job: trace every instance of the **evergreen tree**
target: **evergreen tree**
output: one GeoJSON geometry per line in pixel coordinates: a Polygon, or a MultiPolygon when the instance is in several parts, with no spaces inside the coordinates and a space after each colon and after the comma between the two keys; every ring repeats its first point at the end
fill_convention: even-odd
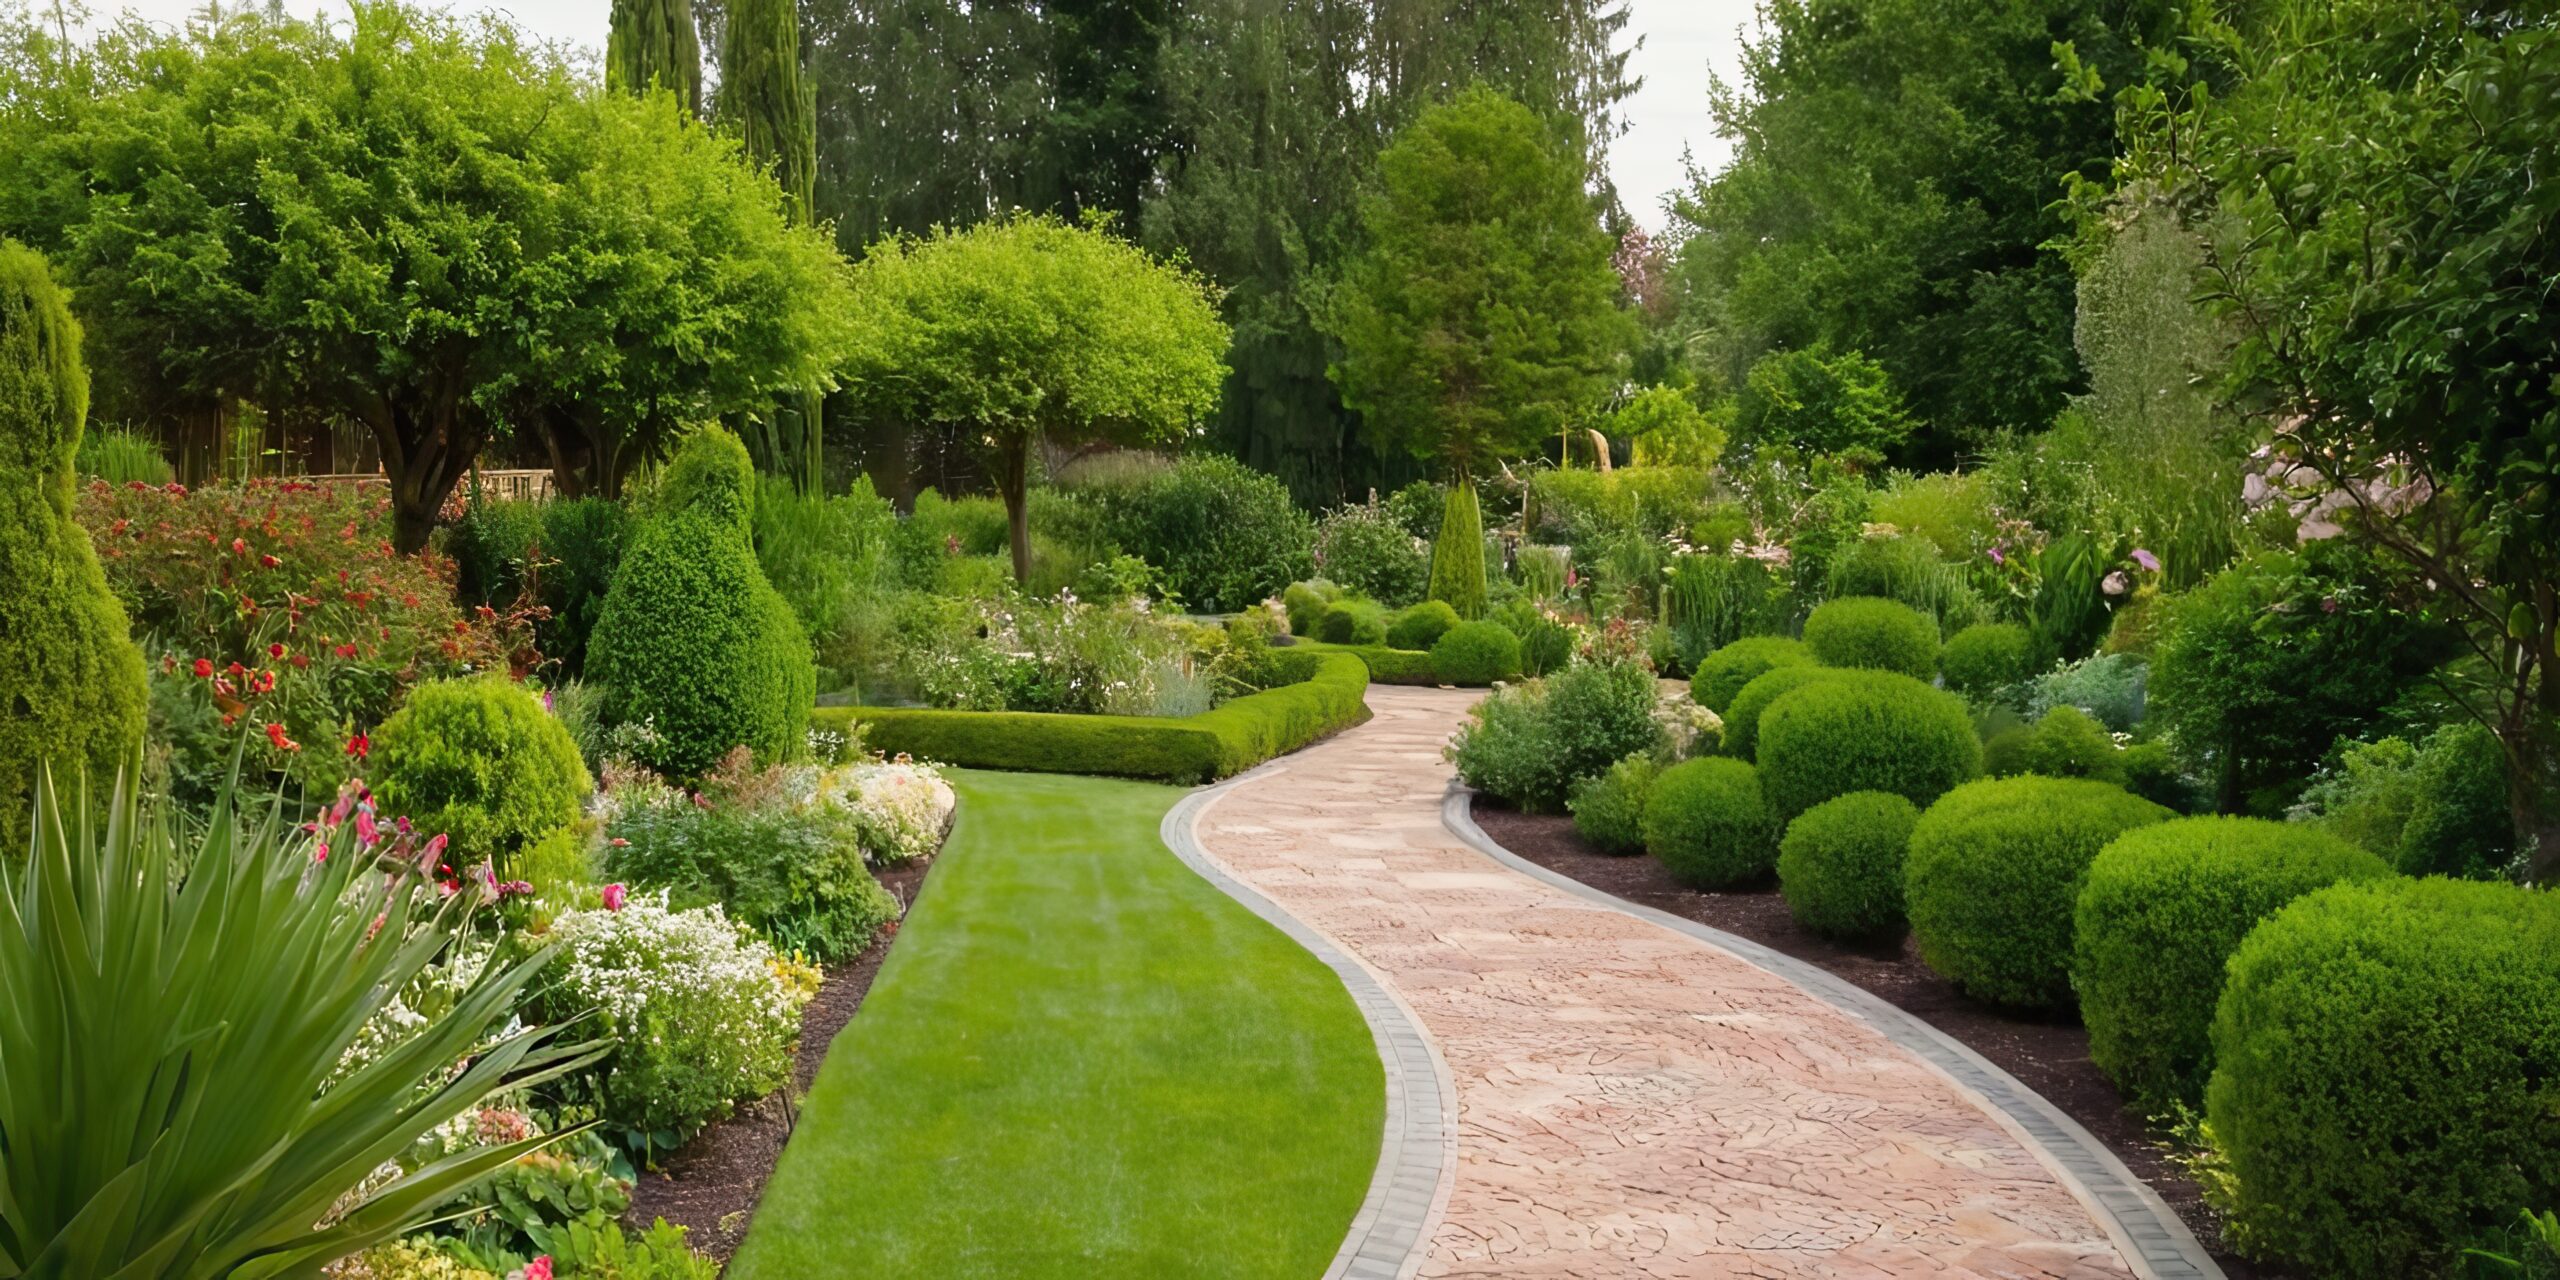
{"type": "MultiPolygon", "coordinates": [[[[716,108],[723,123],[738,134],[751,161],[771,167],[795,221],[806,223],[814,218],[816,162],[814,82],[804,76],[796,0],[729,0],[722,31],[721,78],[716,108]]],[[[823,480],[823,401],[814,390],[789,394],[761,419],[765,462],[773,470],[791,476],[804,491],[814,491],[823,480]]]]}
{"type": "Polygon", "coordinates": [[[687,109],[698,113],[702,104],[701,47],[690,0],[614,0],[606,56],[606,75],[608,86],[637,93],[660,86],[674,92],[687,109]]]}

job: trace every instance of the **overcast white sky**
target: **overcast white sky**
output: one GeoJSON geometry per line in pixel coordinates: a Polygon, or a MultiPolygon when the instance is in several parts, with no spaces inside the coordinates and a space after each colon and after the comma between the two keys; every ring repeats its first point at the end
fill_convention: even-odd
{"type": "MultiPolygon", "coordinates": [[[[1753,20],[1754,0],[1630,0],[1629,37],[1643,36],[1643,46],[1630,61],[1630,70],[1645,82],[1626,107],[1630,130],[1611,149],[1613,175],[1630,212],[1655,230],[1664,225],[1661,198],[1686,182],[1681,160],[1685,146],[1710,170],[1722,166],[1726,150],[1706,112],[1709,71],[1733,77],[1741,28],[1753,20]]],[[[543,36],[600,49],[607,29],[610,0],[446,0],[456,10],[496,9],[511,12],[521,25],[543,36]]],[[[127,7],[151,19],[174,22],[202,7],[203,0],[89,0],[101,15],[127,7]]],[[[290,11],[346,13],[343,0],[285,0],[290,11]]]]}

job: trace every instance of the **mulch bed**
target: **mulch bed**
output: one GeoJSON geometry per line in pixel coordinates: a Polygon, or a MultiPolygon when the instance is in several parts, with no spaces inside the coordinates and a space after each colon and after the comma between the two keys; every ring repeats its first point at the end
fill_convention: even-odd
{"type": "MultiPolygon", "coordinates": [[[[724,1263],[744,1240],[754,1210],[796,1124],[799,1100],[811,1087],[833,1039],[852,1021],[900,931],[894,923],[861,954],[825,971],[825,981],[803,1014],[791,1086],[739,1109],[734,1115],[709,1127],[653,1170],[640,1173],[624,1223],[628,1229],[646,1229],[657,1217],[688,1228],[690,1245],[724,1263]]],[[[927,862],[879,871],[876,878],[903,904],[912,904],[933,863],[927,862]]]]}
{"type": "Polygon", "coordinates": [[[2220,1245],[2220,1223],[2184,1172],[2166,1158],[2155,1136],[2088,1055],[2087,1034],[2077,1022],[2038,1018],[1975,1003],[1923,964],[1912,942],[1861,949],[1831,942],[1799,926],[1773,885],[1755,890],[1704,893],[1681,886],[1651,857],[1601,855],[1580,839],[1568,817],[1519,813],[1479,795],[1473,812],[1477,822],[1495,841],[1518,856],[1606,892],[1746,938],[1826,969],[1904,1009],[1957,1039],[2049,1100],[2106,1144],[2178,1214],[2232,1280],[2282,1280],[2295,1274],[2232,1255],[2220,1245]]]}

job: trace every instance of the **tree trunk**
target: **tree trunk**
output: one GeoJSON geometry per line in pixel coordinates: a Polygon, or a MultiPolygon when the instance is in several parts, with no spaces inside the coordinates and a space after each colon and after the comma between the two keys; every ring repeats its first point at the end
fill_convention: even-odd
{"type": "Polygon", "coordinates": [[[1012,561],[1017,584],[1027,586],[1030,564],[1030,545],[1027,523],[1027,464],[1030,438],[1023,433],[1007,436],[999,456],[997,481],[1007,509],[1012,561]]]}
{"type": "Polygon", "coordinates": [[[404,555],[425,550],[444,502],[473,462],[482,443],[481,428],[468,422],[457,393],[433,394],[422,408],[387,403],[372,423],[390,486],[393,507],[394,549],[404,555]]]}

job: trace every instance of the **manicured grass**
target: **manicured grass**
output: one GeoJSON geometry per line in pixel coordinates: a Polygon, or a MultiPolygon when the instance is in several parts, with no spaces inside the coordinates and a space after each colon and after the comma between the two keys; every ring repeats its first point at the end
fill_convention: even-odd
{"type": "Polygon", "coordinates": [[[803,1280],[808,1277],[1262,1277],[1313,1280],[1337,1250],[1374,1169],[1383,1118],[1383,1079],[1369,1032],[1349,997],[1324,965],[1185,868],[1158,840],[1158,824],[1180,790],[1119,780],[954,771],[960,821],[860,1014],[833,1045],[729,1280],[803,1280]]]}

